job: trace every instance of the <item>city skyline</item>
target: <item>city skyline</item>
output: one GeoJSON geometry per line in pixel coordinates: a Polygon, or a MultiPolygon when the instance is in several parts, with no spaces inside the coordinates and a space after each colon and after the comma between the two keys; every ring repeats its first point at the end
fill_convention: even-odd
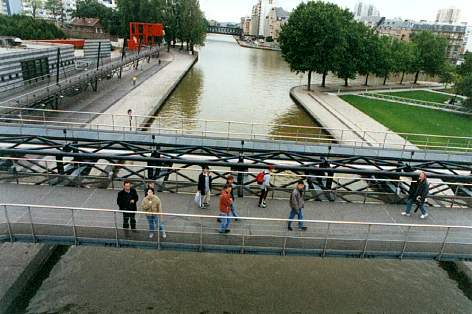
{"type": "MultiPolygon", "coordinates": [[[[406,0],[389,1],[379,0],[368,0],[363,2],[374,4],[377,7],[381,15],[390,18],[400,17],[404,19],[424,20],[433,21],[436,19],[436,15],[439,9],[448,8],[452,6],[461,9],[461,14],[460,22],[466,22],[472,26],[472,2],[469,0],[452,0],[448,1],[440,0],[414,0],[410,1],[406,0]]],[[[201,7],[208,19],[216,20],[222,22],[239,22],[239,19],[243,16],[249,15],[252,7],[258,0],[244,0],[232,1],[210,0],[200,0],[201,7]]],[[[297,5],[305,1],[299,0],[278,0],[279,6],[289,11],[293,10],[297,5]]],[[[335,3],[352,11],[358,0],[333,0],[329,1],[335,3]]]]}

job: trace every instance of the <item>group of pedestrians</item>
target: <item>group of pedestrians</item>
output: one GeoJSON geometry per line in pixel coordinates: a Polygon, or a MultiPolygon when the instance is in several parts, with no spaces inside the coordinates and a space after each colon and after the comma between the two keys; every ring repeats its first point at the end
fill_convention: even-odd
{"type": "MultiPolygon", "coordinates": [[[[234,192],[236,186],[234,177],[230,175],[227,180],[221,192],[219,199],[219,233],[229,233],[232,221],[238,221],[239,214],[238,214],[234,192]]],[[[140,211],[148,213],[147,218],[149,229],[149,237],[153,238],[157,229],[160,230],[162,238],[166,238],[165,226],[162,222],[161,216],[162,210],[162,203],[155,193],[154,185],[147,185],[144,198],[139,207],[140,211]]],[[[135,213],[138,208],[138,203],[139,199],[137,191],[133,188],[130,181],[124,181],[122,190],[118,193],[117,202],[119,208],[123,213],[123,229],[136,231],[136,220],[135,213]]],[[[413,204],[417,204],[417,210],[421,210],[421,219],[426,219],[429,215],[426,210],[425,205],[429,191],[429,185],[425,172],[420,172],[418,178],[411,183],[408,197],[406,201],[406,209],[400,214],[410,218],[413,204]]],[[[288,231],[293,231],[292,224],[295,218],[298,222],[298,229],[305,232],[308,228],[303,224],[304,219],[305,195],[306,190],[304,181],[300,179],[291,194],[289,202],[290,208],[289,219],[287,227],[288,231]]],[[[212,179],[209,167],[204,165],[202,172],[199,176],[198,181],[198,205],[202,208],[209,208],[212,186],[212,179]]],[[[261,192],[258,207],[267,208],[266,200],[270,185],[270,176],[273,169],[269,167],[256,180],[261,181],[260,186],[261,192]]]]}

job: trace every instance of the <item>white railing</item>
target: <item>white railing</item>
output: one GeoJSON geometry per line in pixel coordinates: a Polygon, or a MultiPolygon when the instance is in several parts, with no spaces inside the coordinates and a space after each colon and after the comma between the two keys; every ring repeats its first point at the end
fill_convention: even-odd
{"type": "Polygon", "coordinates": [[[117,114],[26,108],[19,108],[7,106],[0,106],[0,111],[7,112],[0,116],[0,122],[14,123],[23,125],[34,124],[40,124],[45,127],[78,128],[97,131],[148,132],[165,135],[209,137],[232,139],[278,141],[289,141],[308,144],[313,143],[338,144],[360,147],[369,147],[381,149],[390,148],[404,150],[438,150],[468,153],[472,152],[472,137],[447,136],[415,133],[407,133],[385,132],[368,130],[360,131],[348,129],[339,129],[281,124],[200,119],[137,115],[117,114]]]}

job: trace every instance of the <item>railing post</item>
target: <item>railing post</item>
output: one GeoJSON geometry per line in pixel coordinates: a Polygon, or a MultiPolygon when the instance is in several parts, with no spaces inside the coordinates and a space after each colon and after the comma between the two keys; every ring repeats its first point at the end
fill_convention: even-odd
{"type": "Polygon", "coordinates": [[[443,241],[441,249],[437,259],[439,260],[437,261],[441,261],[442,257],[443,256],[446,245],[446,242],[450,231],[450,227],[448,227],[446,233],[445,237],[443,241]]]}
{"type": "Polygon", "coordinates": [[[326,255],[326,251],[328,242],[328,238],[331,224],[329,223],[328,222],[327,230],[325,238],[325,240],[322,253],[322,257],[325,257],[326,255]]]}
{"type": "Polygon", "coordinates": [[[31,212],[31,210],[30,206],[26,207],[28,208],[28,213],[30,220],[31,229],[33,241],[35,243],[37,242],[35,234],[33,220],[31,212]]]}
{"type": "Polygon", "coordinates": [[[287,240],[287,236],[285,236],[284,239],[283,245],[282,256],[286,256],[286,248],[287,240]]]}
{"type": "Polygon", "coordinates": [[[459,186],[457,183],[456,187],[452,200],[451,204],[451,208],[453,208],[455,204],[456,197],[458,196],[459,186]]]}
{"type": "Polygon", "coordinates": [[[242,233],[242,244],[240,252],[240,254],[245,254],[245,230],[243,230],[242,233]]]}
{"type": "Polygon", "coordinates": [[[366,238],[363,251],[361,257],[362,258],[366,257],[365,256],[366,251],[367,247],[370,234],[372,225],[370,223],[368,227],[368,232],[366,238]]]}
{"type": "Polygon", "coordinates": [[[10,222],[8,214],[7,205],[4,205],[4,211],[7,224],[8,231],[10,239],[10,242],[13,242],[13,235],[10,222]]]}
{"type": "Polygon", "coordinates": [[[119,245],[118,232],[117,220],[116,216],[116,212],[112,212],[114,213],[114,219],[115,235],[116,246],[118,249],[119,245]]]}
{"type": "Polygon", "coordinates": [[[71,209],[71,216],[73,229],[74,241],[74,245],[76,245],[77,247],[78,243],[77,234],[75,221],[74,214],[74,209],[71,209]]]}
{"type": "Polygon", "coordinates": [[[200,239],[199,237],[200,244],[199,251],[202,252],[203,250],[203,225],[202,218],[200,218],[200,239]]]}
{"type": "Polygon", "coordinates": [[[407,235],[406,233],[405,240],[403,246],[402,251],[400,255],[400,260],[402,260],[407,246],[409,236],[411,228],[411,226],[409,226],[407,230],[407,235]]]}
{"type": "Polygon", "coordinates": [[[161,248],[161,232],[160,225],[162,221],[162,217],[160,216],[158,217],[156,217],[156,219],[158,222],[156,226],[157,230],[157,249],[160,250],[161,248]]]}

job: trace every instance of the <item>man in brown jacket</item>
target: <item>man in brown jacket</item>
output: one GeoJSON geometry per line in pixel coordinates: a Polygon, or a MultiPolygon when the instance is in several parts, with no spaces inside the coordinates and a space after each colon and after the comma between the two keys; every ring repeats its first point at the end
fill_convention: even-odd
{"type": "Polygon", "coordinates": [[[292,226],[292,221],[297,214],[298,218],[299,230],[304,231],[308,230],[303,224],[304,194],[305,186],[303,181],[301,180],[297,182],[297,187],[293,191],[290,198],[290,203],[291,211],[289,216],[288,229],[289,231],[293,231],[292,226]]]}
{"type": "Polygon", "coordinates": [[[231,194],[232,186],[227,184],[224,187],[222,192],[220,196],[220,214],[221,218],[220,219],[221,223],[220,224],[220,228],[219,232],[222,233],[229,233],[230,231],[229,227],[231,222],[231,208],[233,201],[231,197],[231,194]]]}

